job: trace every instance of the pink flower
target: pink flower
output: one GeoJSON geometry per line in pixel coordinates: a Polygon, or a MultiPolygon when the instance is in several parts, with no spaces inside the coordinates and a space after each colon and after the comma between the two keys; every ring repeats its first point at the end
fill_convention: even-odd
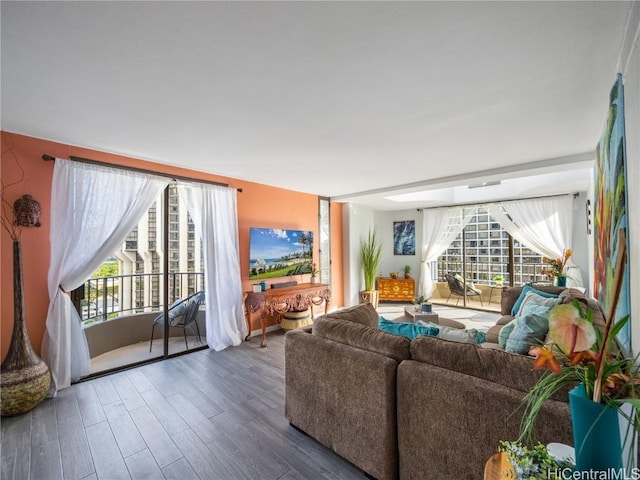
{"type": "Polygon", "coordinates": [[[585,318],[581,318],[579,310],[572,304],[556,305],[550,312],[549,317],[549,334],[551,338],[558,347],[569,356],[576,352],[581,352],[590,349],[596,341],[597,337],[596,332],[591,322],[585,318]]]}

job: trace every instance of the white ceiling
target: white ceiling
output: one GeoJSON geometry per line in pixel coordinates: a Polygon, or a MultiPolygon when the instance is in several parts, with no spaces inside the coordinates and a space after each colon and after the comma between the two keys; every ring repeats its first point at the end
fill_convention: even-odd
{"type": "MultiPolygon", "coordinates": [[[[2,2],[1,125],[3,130],[287,188],[394,210],[456,201],[454,191],[403,203],[384,198],[401,193],[445,188],[483,181],[552,173],[560,167],[564,175],[542,177],[543,191],[574,190],[577,177],[584,178],[601,131],[615,74],[630,2],[2,2]]],[[[528,187],[527,194],[537,195],[539,191],[528,187]]]]}

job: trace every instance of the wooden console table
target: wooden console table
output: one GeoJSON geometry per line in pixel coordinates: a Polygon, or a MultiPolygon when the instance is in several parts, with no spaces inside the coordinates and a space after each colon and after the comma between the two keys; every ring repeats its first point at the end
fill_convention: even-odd
{"type": "Polygon", "coordinates": [[[249,340],[251,332],[251,315],[261,309],[260,317],[262,336],[261,346],[266,348],[266,321],[268,317],[278,313],[282,314],[288,311],[300,311],[311,307],[311,313],[313,318],[313,305],[318,306],[325,302],[325,315],[329,308],[331,295],[329,285],[318,283],[302,283],[290,287],[274,288],[259,292],[246,292],[244,303],[248,334],[245,340],[249,340]]]}
{"type": "Polygon", "coordinates": [[[415,297],[415,284],[414,279],[397,278],[395,279],[384,277],[379,277],[377,280],[377,289],[379,292],[379,300],[396,301],[412,301],[415,297]]]}

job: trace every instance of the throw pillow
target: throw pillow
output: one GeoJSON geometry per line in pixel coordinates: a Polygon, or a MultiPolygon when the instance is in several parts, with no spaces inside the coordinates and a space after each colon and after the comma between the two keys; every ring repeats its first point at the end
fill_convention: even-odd
{"type": "Polygon", "coordinates": [[[529,291],[526,295],[516,316],[525,316],[529,314],[548,315],[549,310],[558,303],[559,298],[553,297],[549,298],[537,294],[537,293],[529,291]]]}
{"type": "Polygon", "coordinates": [[[454,277],[457,280],[464,286],[465,285],[471,289],[477,291],[474,282],[470,281],[465,281],[461,275],[459,274],[455,274],[454,277]]]}
{"type": "Polygon", "coordinates": [[[437,327],[431,326],[424,326],[416,323],[408,322],[396,322],[388,320],[380,316],[379,325],[380,330],[397,335],[402,335],[412,340],[419,335],[437,336],[439,331],[437,327]]]}
{"type": "Polygon", "coordinates": [[[486,337],[484,333],[480,332],[476,329],[463,329],[450,327],[427,323],[421,320],[418,320],[418,324],[423,326],[436,328],[440,331],[436,336],[444,340],[462,343],[480,344],[486,342],[486,337]]]}
{"type": "Polygon", "coordinates": [[[556,298],[559,296],[557,295],[541,291],[534,288],[526,284],[522,289],[521,293],[512,308],[511,313],[513,316],[517,316],[517,312],[518,312],[525,297],[528,292],[534,292],[541,296],[548,298],[556,298]]]}
{"type": "Polygon", "coordinates": [[[527,354],[532,346],[541,345],[544,341],[546,335],[549,328],[548,318],[544,316],[535,314],[518,317],[514,320],[515,324],[513,330],[506,341],[505,350],[510,353],[527,354]]]}
{"type": "Polygon", "coordinates": [[[515,326],[515,319],[508,323],[503,326],[498,335],[498,343],[503,349],[506,345],[507,341],[515,326]]]}

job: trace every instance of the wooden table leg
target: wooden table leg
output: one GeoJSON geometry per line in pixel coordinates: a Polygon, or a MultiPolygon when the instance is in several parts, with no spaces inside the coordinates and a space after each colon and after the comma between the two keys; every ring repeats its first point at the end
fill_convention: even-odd
{"type": "Polygon", "coordinates": [[[247,325],[247,334],[245,338],[244,337],[244,341],[250,341],[251,335],[251,314],[249,309],[245,306],[245,317],[247,325]]]}
{"type": "Polygon", "coordinates": [[[264,307],[261,311],[260,319],[262,332],[262,338],[261,347],[263,348],[267,346],[266,335],[266,321],[267,315],[265,315],[264,307]]]}

